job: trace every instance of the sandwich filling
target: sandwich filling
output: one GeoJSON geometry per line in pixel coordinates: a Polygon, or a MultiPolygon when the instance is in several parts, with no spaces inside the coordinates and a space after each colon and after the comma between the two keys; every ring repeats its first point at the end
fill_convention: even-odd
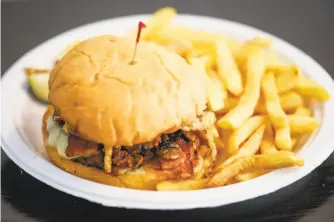
{"type": "MultiPolygon", "coordinates": [[[[110,147],[80,138],[76,133],[69,129],[67,124],[54,115],[47,119],[48,145],[57,148],[58,154],[62,157],[87,166],[96,168],[115,175],[120,175],[132,171],[141,167],[144,163],[151,163],[156,169],[172,171],[181,178],[188,178],[193,175],[199,170],[203,158],[200,154],[199,149],[200,142],[199,131],[186,131],[178,130],[172,133],[161,135],[150,143],[139,144],[131,146],[110,147]]],[[[199,123],[194,124],[199,128],[199,123]]]]}

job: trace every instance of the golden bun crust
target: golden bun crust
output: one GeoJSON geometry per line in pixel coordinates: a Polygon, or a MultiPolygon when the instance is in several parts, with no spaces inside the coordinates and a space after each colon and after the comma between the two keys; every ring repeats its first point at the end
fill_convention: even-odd
{"type": "Polygon", "coordinates": [[[63,57],[51,72],[49,83],[49,103],[55,107],[61,118],[74,127],[83,138],[100,143],[112,146],[125,145],[130,146],[134,144],[144,143],[152,140],[163,132],[179,129],[183,123],[188,122],[201,114],[205,108],[206,100],[205,87],[202,74],[196,71],[180,56],[169,52],[163,48],[153,43],[139,42],[135,65],[130,65],[134,50],[134,40],[129,38],[110,36],[99,36],[87,40],[81,43],[63,57]]]}
{"type": "MultiPolygon", "coordinates": [[[[150,165],[145,166],[141,169],[136,172],[133,172],[118,176],[114,176],[106,173],[93,167],[89,167],[82,164],[65,159],[58,155],[56,148],[45,145],[45,148],[48,155],[53,164],[65,171],[76,176],[92,181],[108,185],[127,188],[145,190],[156,190],[156,185],[160,182],[169,179],[176,179],[177,175],[175,175],[171,172],[166,171],[156,170],[150,165]]],[[[42,127],[42,131],[45,144],[48,136],[46,129],[46,124],[48,117],[52,114],[52,110],[48,109],[44,115],[43,120],[42,127]]]]}

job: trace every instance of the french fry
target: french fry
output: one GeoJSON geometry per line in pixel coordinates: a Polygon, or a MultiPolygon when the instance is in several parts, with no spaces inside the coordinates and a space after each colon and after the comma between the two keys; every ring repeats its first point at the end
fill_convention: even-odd
{"type": "Polygon", "coordinates": [[[222,89],[220,84],[216,82],[213,81],[207,74],[205,66],[205,61],[200,58],[191,58],[190,60],[190,64],[192,64],[195,68],[201,72],[205,81],[207,93],[207,98],[208,106],[210,110],[215,111],[223,109],[224,105],[224,99],[226,96],[226,92],[222,89]]]}
{"type": "Polygon", "coordinates": [[[319,125],[320,125],[318,121],[312,117],[308,116],[292,115],[288,115],[289,122],[290,126],[291,133],[294,134],[304,134],[311,133],[319,127],[319,125]]]}
{"type": "Polygon", "coordinates": [[[206,134],[205,135],[208,142],[208,145],[211,151],[211,156],[213,160],[216,160],[217,153],[217,149],[213,135],[212,130],[210,129],[208,129],[206,134]]]}
{"type": "Polygon", "coordinates": [[[105,146],[104,149],[104,154],[105,152],[104,159],[104,171],[107,173],[111,173],[112,169],[112,149],[113,151],[112,147],[108,146],[105,146]]]}
{"type": "Polygon", "coordinates": [[[245,181],[250,180],[263,175],[268,173],[272,170],[268,169],[252,169],[245,172],[241,173],[236,176],[235,178],[239,181],[245,181]]]}
{"type": "Polygon", "coordinates": [[[261,154],[268,154],[272,153],[277,152],[277,150],[275,146],[274,133],[271,124],[269,120],[266,121],[265,129],[264,133],[263,138],[260,145],[261,154]]]}
{"type": "MultiPolygon", "coordinates": [[[[288,92],[281,94],[279,98],[282,109],[286,112],[290,112],[294,110],[303,105],[303,99],[298,93],[291,91],[293,92],[288,92]]],[[[262,101],[260,98],[255,109],[255,113],[262,114],[268,113],[267,112],[263,99],[262,101]]]]}
{"type": "Polygon", "coordinates": [[[278,74],[280,75],[276,75],[276,82],[279,94],[280,93],[282,93],[290,91],[294,89],[297,83],[299,77],[294,75],[282,74],[278,74]]]}
{"type": "Polygon", "coordinates": [[[211,69],[209,71],[208,69],[208,73],[207,71],[209,77],[210,77],[212,81],[216,83],[219,87],[220,91],[223,96],[224,99],[224,101],[227,96],[227,92],[225,86],[223,82],[218,76],[216,72],[211,69]]]}
{"type": "Polygon", "coordinates": [[[274,74],[270,72],[266,74],[263,78],[261,83],[263,95],[264,95],[266,108],[268,113],[268,115],[272,124],[275,129],[275,142],[276,146],[280,149],[287,150],[291,150],[291,141],[290,134],[289,121],[287,116],[281,107],[277,90],[274,74]]]}
{"type": "Polygon", "coordinates": [[[308,79],[304,77],[303,77],[301,78],[300,78],[296,85],[296,91],[302,95],[303,96],[311,97],[320,100],[324,101],[330,99],[330,96],[327,90],[322,86],[313,80],[312,79],[308,79]]]}
{"type": "Polygon", "coordinates": [[[230,155],[236,154],[238,152],[240,144],[241,144],[258,128],[263,124],[265,120],[265,116],[254,116],[250,118],[241,126],[241,127],[233,131],[230,136],[228,140],[228,143],[227,150],[230,155]]]}
{"type": "Polygon", "coordinates": [[[247,71],[246,76],[247,76],[247,80],[244,91],[239,101],[237,106],[229,112],[217,122],[218,126],[225,129],[235,129],[241,126],[247,119],[253,115],[255,107],[259,98],[260,94],[260,82],[264,72],[265,66],[264,54],[260,51],[256,51],[248,57],[247,67],[247,71]]]}
{"type": "Polygon", "coordinates": [[[287,127],[288,123],[287,122],[287,117],[282,108],[279,99],[279,97],[275,81],[275,77],[273,73],[269,72],[269,73],[265,74],[263,78],[261,83],[262,91],[264,98],[265,102],[265,106],[268,113],[268,115],[274,127],[274,128],[278,128],[287,127]]]}
{"type": "Polygon", "coordinates": [[[230,164],[225,167],[219,166],[216,168],[220,169],[209,181],[207,185],[210,187],[222,186],[224,185],[230,180],[235,177],[238,173],[251,167],[255,164],[255,160],[254,156],[249,156],[247,157],[243,157],[239,159],[236,160],[230,164]]]}
{"type": "Polygon", "coordinates": [[[276,169],[295,166],[304,166],[304,161],[293,153],[288,151],[279,151],[274,153],[262,155],[256,155],[244,157],[237,159],[233,162],[225,167],[222,168],[217,172],[214,175],[210,180],[207,185],[209,187],[223,186],[230,180],[236,176],[239,173],[248,169],[254,168],[257,169],[276,169]]]}
{"type": "Polygon", "coordinates": [[[209,182],[209,178],[203,178],[205,179],[201,179],[195,180],[197,179],[187,180],[178,180],[174,181],[170,180],[171,181],[164,181],[157,184],[156,189],[159,191],[172,191],[191,190],[196,190],[205,188],[206,184],[209,182]]]}
{"type": "MultiPolygon", "coordinates": [[[[267,49],[271,44],[272,43],[270,39],[259,37],[255,37],[251,39],[250,39],[243,44],[234,54],[234,56],[238,65],[241,66],[247,61],[249,56],[252,54],[256,54],[260,52],[266,54],[266,52],[261,52],[264,50],[262,49],[267,49]]],[[[266,59],[264,58],[265,61],[263,62],[266,62],[266,59]]]]}
{"type": "Polygon", "coordinates": [[[285,127],[276,129],[275,132],[275,145],[276,145],[278,149],[283,150],[290,150],[292,149],[292,145],[290,133],[290,129],[289,126],[287,126],[285,127]]]}
{"type": "Polygon", "coordinates": [[[257,129],[250,137],[241,147],[236,154],[235,154],[229,158],[224,162],[224,166],[228,165],[236,159],[241,157],[250,156],[256,154],[259,149],[262,137],[263,137],[265,126],[263,125],[257,129]]]}
{"type": "Polygon", "coordinates": [[[287,151],[279,151],[274,153],[263,155],[255,155],[255,161],[254,168],[265,169],[276,169],[288,167],[297,166],[303,166],[304,162],[300,157],[296,156],[293,152],[287,151]]]}
{"type": "Polygon", "coordinates": [[[231,52],[227,44],[224,40],[220,40],[216,42],[216,44],[217,68],[219,77],[223,80],[226,86],[227,90],[231,93],[236,96],[239,96],[242,92],[243,91],[242,80],[241,75],[236,64],[234,60],[231,52]]]}
{"type": "Polygon", "coordinates": [[[267,69],[268,72],[272,72],[275,74],[275,78],[278,91],[280,93],[286,92],[291,90],[295,88],[297,84],[301,75],[300,71],[297,66],[293,65],[287,65],[289,66],[284,65],[286,66],[268,66],[267,69]]]}
{"type": "Polygon", "coordinates": [[[302,107],[298,107],[300,108],[297,108],[294,114],[294,115],[307,116],[312,116],[312,110],[308,109],[310,108],[302,107]]]}
{"type": "Polygon", "coordinates": [[[162,34],[168,34],[174,36],[175,36],[180,39],[185,39],[189,41],[193,44],[195,49],[205,50],[207,52],[206,50],[210,50],[212,49],[213,54],[214,54],[215,50],[214,48],[207,49],[208,44],[214,45],[215,42],[221,40],[225,40],[228,45],[229,49],[233,52],[234,52],[240,48],[241,44],[241,43],[233,38],[216,33],[212,33],[204,31],[192,29],[180,26],[169,27],[169,29],[165,29],[165,32],[162,34]]]}
{"type": "MultiPolygon", "coordinates": [[[[194,51],[192,48],[193,46],[190,40],[174,34],[171,30],[173,30],[173,27],[169,26],[167,26],[162,29],[157,31],[153,31],[148,34],[147,35],[146,40],[150,41],[162,46],[168,50],[169,51],[174,52],[184,57],[187,57],[187,53],[194,51]]],[[[133,35],[137,33],[135,32],[134,31],[133,35]]]]}
{"type": "Polygon", "coordinates": [[[211,79],[206,81],[208,82],[208,94],[209,95],[208,102],[208,106],[211,111],[216,111],[220,110],[224,108],[224,98],[226,98],[226,95],[224,90],[222,90],[219,84],[211,79]]]}
{"type": "Polygon", "coordinates": [[[268,72],[272,72],[276,75],[283,74],[285,73],[289,75],[295,75],[300,76],[301,74],[299,68],[295,65],[287,65],[269,66],[268,64],[266,71],[268,72]]]}
{"type": "Polygon", "coordinates": [[[292,111],[303,105],[303,99],[298,93],[291,91],[293,92],[287,92],[283,94],[280,95],[280,102],[281,106],[285,112],[287,112],[292,111]]]}
{"type": "MultiPolygon", "coordinates": [[[[141,36],[142,40],[149,40],[152,33],[157,33],[169,26],[174,18],[176,14],[176,10],[173,8],[169,7],[165,7],[158,10],[153,14],[150,20],[146,22],[147,27],[142,31],[141,36]]],[[[131,33],[131,36],[135,36],[137,31],[138,30],[136,30],[131,33]]]]}

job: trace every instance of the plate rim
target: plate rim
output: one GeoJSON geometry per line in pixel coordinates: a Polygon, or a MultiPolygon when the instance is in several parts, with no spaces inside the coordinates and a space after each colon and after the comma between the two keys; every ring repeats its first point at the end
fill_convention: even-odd
{"type": "MultiPolygon", "coordinates": [[[[234,193],[237,190],[242,191],[242,189],[247,183],[249,187],[254,186],[264,180],[268,175],[251,180],[244,183],[240,183],[229,186],[195,191],[166,192],[146,191],[142,191],[113,187],[93,182],[71,175],[49,163],[46,165],[52,165],[56,171],[61,171],[61,175],[69,174],[65,176],[73,177],[80,182],[101,188],[105,191],[107,189],[113,190],[114,193],[120,192],[124,194],[123,199],[121,195],[107,197],[101,193],[88,193],[81,190],[72,190],[61,183],[65,181],[57,181],[53,178],[49,178],[29,166],[24,164],[5,140],[1,134],[2,144],[2,148],[13,162],[32,176],[54,188],[78,197],[107,206],[143,209],[156,209],[165,210],[190,209],[222,206],[263,196],[283,188],[295,182],[308,174],[318,166],[333,152],[334,148],[329,148],[322,150],[320,159],[314,163],[295,170],[292,172],[288,169],[284,169],[270,173],[270,175],[284,173],[292,173],[294,177],[285,182],[275,186],[269,185],[264,192],[256,195],[247,195],[229,200],[223,200],[227,197],[231,197],[231,195],[226,195],[233,186],[234,193]],[[200,199],[204,202],[199,203],[195,202],[196,198],[189,198],[195,194],[203,196],[210,194],[213,199],[200,199]],[[220,194],[224,194],[223,198],[214,197],[211,193],[220,194]],[[171,196],[175,197],[178,196],[183,202],[172,200],[171,196]],[[152,198],[143,198],[143,195],[148,195],[152,198]],[[127,195],[132,197],[125,198],[127,195]]],[[[228,25],[253,32],[259,33],[264,36],[268,36],[291,50],[304,60],[311,62],[311,65],[322,73],[323,77],[329,78],[333,87],[334,85],[332,79],[327,71],[306,53],[289,43],[275,36],[257,28],[251,26],[228,20],[214,17],[186,14],[178,14],[177,19],[191,19],[221,24],[228,25]]],[[[27,57],[32,53],[38,50],[51,42],[64,37],[81,29],[85,29],[89,26],[94,26],[105,23],[114,22],[116,23],[125,20],[135,21],[149,18],[150,14],[138,14],[112,18],[89,23],[70,29],[51,38],[38,45],[24,54],[7,69],[1,79],[4,86],[10,72],[27,57]]],[[[334,111],[332,98],[326,105],[328,109],[334,111]]],[[[329,140],[334,138],[327,138],[328,146],[332,143],[329,140]]],[[[333,118],[329,119],[334,123],[333,118]]],[[[331,93],[333,98],[333,89],[331,93]]],[[[327,120],[330,116],[327,115],[327,120]]],[[[43,159],[42,162],[47,160],[43,159]]]]}

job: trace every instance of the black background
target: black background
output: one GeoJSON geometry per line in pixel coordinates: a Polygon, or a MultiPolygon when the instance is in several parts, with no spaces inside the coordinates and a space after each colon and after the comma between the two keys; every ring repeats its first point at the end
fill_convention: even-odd
{"type": "MultiPolygon", "coordinates": [[[[78,0],[13,1],[2,4],[1,23],[1,75],[14,62],[27,51],[46,40],[60,33],[77,26],[99,20],[132,14],[151,13],[163,6],[175,6],[180,13],[190,13],[224,18],[254,26],[269,32],[288,41],[298,47],[317,60],[333,77],[334,71],[334,1],[330,0],[205,0],[112,0],[106,1],[78,0]]],[[[325,163],[304,179],[272,195],[262,198],[231,206],[212,209],[174,212],[143,211],[108,208],[62,193],[38,181],[21,170],[2,152],[1,161],[1,199],[2,203],[1,212],[2,221],[22,221],[26,222],[39,221],[107,221],[119,220],[126,221],[186,221],[204,221],[208,220],[223,221],[329,221],[334,221],[334,160],[333,155],[325,163]]]]}

